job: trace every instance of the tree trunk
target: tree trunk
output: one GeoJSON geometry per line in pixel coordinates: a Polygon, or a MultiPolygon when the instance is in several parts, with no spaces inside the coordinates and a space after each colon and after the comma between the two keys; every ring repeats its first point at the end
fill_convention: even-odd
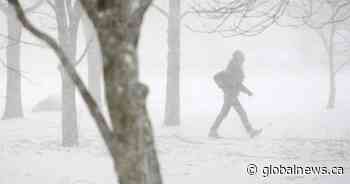
{"type": "Polygon", "coordinates": [[[98,104],[101,105],[101,91],[102,69],[102,61],[99,43],[98,44],[98,39],[96,33],[92,24],[88,17],[84,16],[83,17],[82,22],[83,20],[84,29],[86,40],[87,43],[89,48],[88,49],[87,57],[88,63],[88,88],[92,95],[95,99],[98,104]]]}
{"type": "Polygon", "coordinates": [[[20,43],[22,32],[22,28],[20,23],[17,19],[13,11],[8,11],[7,17],[8,29],[8,37],[9,35],[8,44],[9,46],[6,51],[7,61],[7,77],[6,98],[5,111],[3,117],[3,119],[19,118],[23,117],[21,86],[21,74],[20,76],[21,68],[20,63],[21,51],[21,47],[20,43]]]}
{"type": "Polygon", "coordinates": [[[94,25],[97,31],[103,57],[104,82],[108,109],[113,129],[112,150],[112,156],[114,161],[120,184],[161,184],[162,182],[158,160],[154,144],[152,128],[148,115],[146,107],[146,99],[148,92],[147,87],[139,81],[139,69],[137,53],[137,49],[140,33],[141,25],[143,21],[144,14],[153,0],[116,1],[110,0],[98,1],[98,9],[91,2],[82,0],[82,3],[94,25]]]}
{"type": "Polygon", "coordinates": [[[181,33],[181,19],[180,15],[181,7],[181,0],[169,0],[169,10],[168,33],[168,55],[167,78],[166,96],[165,109],[165,114],[164,125],[169,126],[176,126],[180,125],[180,51],[181,45],[180,41],[181,33]]]}
{"type": "MultiPolygon", "coordinates": [[[[151,125],[146,108],[146,97],[148,92],[147,87],[139,82],[138,75],[138,69],[136,47],[132,45],[133,41],[128,39],[128,33],[119,31],[117,27],[110,30],[100,29],[99,33],[99,37],[102,43],[101,48],[105,57],[104,74],[107,103],[111,119],[114,132],[112,141],[114,164],[119,177],[119,184],[160,184],[161,182],[156,152],[153,146],[153,136],[151,125]],[[117,40],[113,43],[110,43],[109,40],[117,40]]],[[[120,27],[124,27],[122,24],[120,27]]]]}
{"type": "MultiPolygon", "coordinates": [[[[66,73],[61,66],[59,66],[62,82],[62,119],[61,117],[62,125],[62,146],[67,147],[77,146],[79,144],[78,137],[77,111],[76,104],[76,96],[75,91],[76,89],[74,84],[66,73]]],[[[69,1],[63,0],[55,0],[55,10],[58,29],[58,38],[60,45],[63,49],[70,61],[74,65],[76,60],[77,40],[77,35],[79,24],[79,19],[75,20],[72,12],[69,12],[67,7],[72,5],[67,3],[69,1]]]]}
{"type": "Polygon", "coordinates": [[[62,146],[67,147],[77,146],[79,144],[78,139],[78,128],[77,121],[76,102],[75,87],[68,75],[62,70],[59,72],[61,73],[62,85],[62,121],[62,146]]]}
{"type": "Polygon", "coordinates": [[[336,91],[336,84],[335,75],[333,71],[332,69],[331,71],[331,67],[329,72],[331,72],[329,78],[329,94],[327,108],[329,109],[333,109],[335,107],[336,91]]]}
{"type": "Polygon", "coordinates": [[[335,107],[336,91],[336,79],[335,81],[336,74],[334,68],[334,38],[336,26],[337,25],[331,25],[331,30],[329,42],[329,58],[328,62],[329,66],[329,94],[327,107],[328,109],[332,109],[335,107]]]}
{"type": "MultiPolygon", "coordinates": [[[[62,138],[62,145],[66,147],[77,146],[78,144],[78,133],[77,114],[76,101],[75,86],[72,82],[67,74],[61,69],[60,70],[62,81],[62,138]]],[[[63,32],[61,36],[59,36],[61,41],[61,45],[64,49],[70,61],[75,61],[77,36],[76,38],[74,30],[73,28],[70,32],[63,32]]]]}

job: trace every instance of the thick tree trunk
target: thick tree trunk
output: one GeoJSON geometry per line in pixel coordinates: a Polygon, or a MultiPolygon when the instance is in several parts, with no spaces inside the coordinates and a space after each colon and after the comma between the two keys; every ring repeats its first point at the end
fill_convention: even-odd
{"type": "Polygon", "coordinates": [[[146,108],[146,99],[148,92],[147,87],[139,82],[139,74],[137,53],[137,49],[143,17],[152,0],[115,1],[111,0],[98,1],[98,8],[94,7],[91,2],[82,0],[82,2],[97,31],[103,57],[104,82],[107,104],[113,128],[112,155],[116,171],[119,177],[119,183],[124,184],[161,184],[162,182],[157,156],[154,144],[152,128],[146,108]]]}
{"type": "MultiPolygon", "coordinates": [[[[104,74],[107,103],[112,121],[113,130],[112,151],[116,170],[118,174],[120,184],[160,184],[161,182],[156,152],[153,143],[153,136],[151,124],[146,109],[146,97],[148,92],[147,87],[139,82],[138,75],[138,70],[136,46],[134,45],[132,40],[128,40],[128,35],[125,31],[121,32],[117,27],[114,29],[100,29],[99,34],[102,45],[101,44],[102,51],[105,57],[104,74]],[[116,40],[115,44],[108,41],[110,40],[116,40]]],[[[120,27],[124,27],[122,24],[120,27]]]]}
{"type": "Polygon", "coordinates": [[[22,32],[22,28],[15,15],[13,11],[8,11],[7,19],[8,25],[8,37],[9,35],[8,44],[9,46],[6,51],[7,61],[7,77],[6,98],[5,111],[3,117],[3,119],[19,118],[23,117],[22,101],[21,76],[20,74],[21,70],[20,62],[21,52],[21,47],[20,43],[22,32]]]}
{"type": "Polygon", "coordinates": [[[88,88],[92,95],[95,99],[97,103],[101,105],[101,90],[102,84],[101,86],[102,76],[102,61],[100,49],[97,36],[92,23],[91,22],[88,17],[84,16],[82,20],[84,26],[84,30],[87,43],[89,48],[88,49],[87,57],[88,63],[88,88]]]}
{"type": "Polygon", "coordinates": [[[181,21],[180,13],[181,7],[181,0],[169,0],[169,9],[168,32],[168,55],[167,78],[166,97],[165,108],[165,112],[164,125],[169,126],[176,126],[180,125],[180,48],[181,42],[180,44],[181,31],[180,27],[181,21]]]}

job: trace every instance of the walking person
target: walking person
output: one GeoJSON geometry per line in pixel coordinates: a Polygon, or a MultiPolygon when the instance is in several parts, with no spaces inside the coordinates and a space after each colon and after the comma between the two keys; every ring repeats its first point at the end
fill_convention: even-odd
{"type": "Polygon", "coordinates": [[[232,58],[229,63],[225,70],[218,73],[214,76],[214,79],[219,88],[223,91],[224,102],[220,112],[211,128],[209,133],[209,137],[218,138],[220,137],[217,132],[219,127],[224,119],[226,118],[232,106],[236,112],[237,112],[244,127],[248,134],[252,138],[258,135],[262,132],[262,129],[254,129],[249,121],[248,116],[246,112],[240,102],[238,98],[241,91],[251,97],[253,94],[247,87],[243,85],[244,78],[243,65],[245,59],[244,54],[240,50],[236,50],[233,54],[232,58]]]}

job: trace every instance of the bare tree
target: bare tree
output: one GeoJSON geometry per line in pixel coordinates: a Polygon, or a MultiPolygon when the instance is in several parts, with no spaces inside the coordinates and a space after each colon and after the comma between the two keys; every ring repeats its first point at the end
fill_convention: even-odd
{"type": "MultiPolygon", "coordinates": [[[[11,6],[9,6],[4,2],[0,2],[0,10],[6,17],[7,22],[8,42],[8,46],[6,49],[6,53],[7,67],[12,69],[8,70],[7,71],[6,95],[5,110],[3,118],[4,119],[19,118],[23,117],[22,95],[21,76],[18,71],[21,71],[20,59],[21,53],[21,46],[22,28],[20,24],[17,20],[14,12],[11,6]]],[[[32,5],[24,10],[29,13],[38,8],[43,2],[43,0],[38,0],[32,5]]]]}
{"type": "Polygon", "coordinates": [[[340,68],[336,68],[334,59],[335,39],[339,26],[350,19],[349,9],[350,7],[350,2],[346,0],[320,0],[316,1],[312,0],[297,0],[293,1],[285,0],[209,0],[209,1],[198,3],[194,6],[194,10],[200,18],[204,19],[202,28],[187,27],[193,31],[207,33],[217,33],[225,37],[240,36],[253,36],[261,33],[272,25],[295,27],[307,26],[315,30],[322,40],[328,56],[329,84],[329,94],[327,108],[333,108],[335,104],[336,90],[336,74],[344,65],[343,63],[340,68]],[[283,21],[287,19],[292,22],[287,23],[283,21]]]}
{"type": "Polygon", "coordinates": [[[167,69],[166,98],[165,107],[164,126],[179,126],[181,122],[180,99],[180,84],[181,52],[181,27],[182,22],[186,16],[190,14],[191,11],[183,11],[182,9],[183,0],[169,0],[169,5],[168,10],[166,10],[156,4],[152,4],[152,7],[168,20],[168,29],[167,34],[168,38],[167,42],[168,46],[167,69]]]}
{"type": "Polygon", "coordinates": [[[165,106],[165,110],[164,125],[173,126],[180,125],[180,58],[181,40],[180,36],[181,36],[181,0],[169,0],[168,28],[168,57],[167,76],[166,99],[165,106]]]}
{"type": "Polygon", "coordinates": [[[91,114],[95,120],[114,161],[116,171],[119,177],[119,183],[124,184],[143,184],[147,183],[158,184],[162,183],[156,151],[154,145],[153,134],[151,124],[147,114],[146,105],[147,87],[139,81],[137,49],[141,26],[143,19],[145,13],[152,2],[151,0],[128,0],[123,1],[107,0],[80,0],[83,6],[93,23],[97,31],[104,59],[103,68],[107,102],[109,110],[109,114],[113,128],[110,130],[105,119],[95,101],[88,91],[75,69],[69,58],[61,47],[57,44],[53,38],[35,28],[26,18],[18,0],[8,0],[16,9],[17,15],[23,26],[36,36],[42,39],[52,47],[59,58],[66,72],[77,87],[84,100],[87,104],[91,114]]]}
{"type": "Polygon", "coordinates": [[[181,0],[169,0],[169,10],[167,11],[160,7],[155,4],[151,6],[158,11],[162,15],[167,18],[168,22],[168,42],[167,40],[168,47],[167,70],[167,74],[165,107],[164,126],[176,126],[180,125],[180,72],[181,38],[181,0]]]}
{"type": "MultiPolygon", "coordinates": [[[[77,46],[78,32],[79,24],[81,16],[81,11],[79,1],[72,2],[72,0],[52,0],[54,1],[46,0],[54,12],[56,16],[58,41],[59,41],[60,45],[65,51],[70,61],[74,61],[73,65],[76,65],[77,46]]],[[[73,83],[68,75],[61,66],[58,66],[61,75],[62,85],[62,96],[61,94],[62,102],[62,119],[61,117],[62,125],[62,145],[67,147],[78,145],[78,128],[77,117],[76,98],[75,87],[73,83]]]]}
{"type": "Polygon", "coordinates": [[[301,20],[303,24],[314,30],[321,39],[326,52],[328,56],[329,85],[329,94],[328,99],[327,108],[330,109],[334,108],[336,100],[336,93],[337,89],[336,84],[336,77],[337,73],[343,69],[346,63],[341,64],[338,68],[335,58],[338,45],[342,30],[347,27],[350,19],[350,2],[346,0],[332,0],[334,1],[324,0],[315,1],[309,0],[300,0],[299,2],[294,4],[294,8],[302,11],[296,11],[301,14],[298,18],[302,17],[301,20]]]}

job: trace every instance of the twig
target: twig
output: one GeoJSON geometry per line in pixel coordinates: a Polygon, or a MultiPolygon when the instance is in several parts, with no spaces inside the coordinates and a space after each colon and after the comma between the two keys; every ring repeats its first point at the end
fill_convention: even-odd
{"type": "Polygon", "coordinates": [[[6,39],[8,39],[12,41],[16,42],[17,45],[19,43],[29,45],[41,48],[47,48],[46,46],[38,44],[39,43],[35,43],[27,41],[20,40],[16,39],[4,34],[0,33],[0,37],[2,37],[6,39]]]}
{"type": "Polygon", "coordinates": [[[5,68],[14,72],[21,77],[25,79],[29,82],[33,84],[37,85],[36,82],[35,82],[27,76],[22,73],[26,73],[23,71],[21,71],[9,66],[0,58],[0,62],[5,68]]]}
{"type": "Polygon", "coordinates": [[[94,40],[94,38],[91,38],[85,48],[83,52],[79,58],[76,62],[75,64],[74,62],[74,66],[76,66],[80,64],[88,52],[89,48],[90,50],[91,45],[94,40]]]}

